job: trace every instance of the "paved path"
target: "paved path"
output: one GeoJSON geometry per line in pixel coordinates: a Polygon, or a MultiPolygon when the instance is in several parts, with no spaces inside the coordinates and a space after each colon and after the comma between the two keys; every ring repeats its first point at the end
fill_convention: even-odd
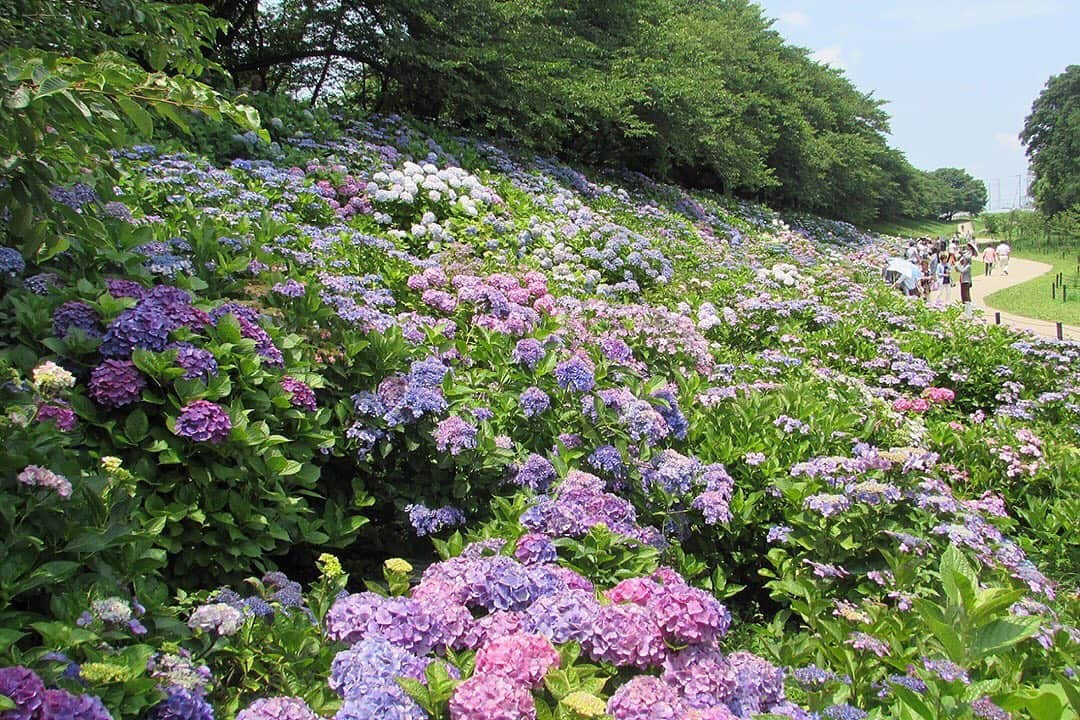
{"type": "MultiPolygon", "coordinates": [[[[1044,337],[1056,337],[1056,324],[1050,322],[1007,313],[988,306],[985,301],[988,296],[999,290],[1026,282],[1052,271],[1052,265],[1016,257],[1011,257],[1008,276],[1002,275],[999,266],[995,266],[993,275],[989,277],[973,274],[972,299],[974,307],[982,309],[985,313],[983,319],[992,324],[995,320],[995,312],[1000,312],[1002,323],[1020,330],[1029,330],[1044,337]]],[[[1080,327],[1063,325],[1063,337],[1067,339],[1080,340],[1080,327]]],[[[982,246],[996,241],[980,239],[976,241],[982,246]]],[[[959,303],[959,290],[954,288],[954,302],[959,303]]]]}

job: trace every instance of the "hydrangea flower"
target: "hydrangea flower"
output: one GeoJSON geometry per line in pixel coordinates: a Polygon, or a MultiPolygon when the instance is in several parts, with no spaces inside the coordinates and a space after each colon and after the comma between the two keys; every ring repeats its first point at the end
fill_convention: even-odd
{"type": "Polygon", "coordinates": [[[468,423],[459,416],[453,415],[439,422],[434,432],[436,447],[440,452],[448,452],[455,456],[466,450],[475,449],[477,445],[476,435],[478,431],[476,427],[468,423]]]}
{"type": "Polygon", "coordinates": [[[649,600],[647,607],[653,612],[655,621],[669,642],[675,645],[708,643],[726,633],[731,621],[730,613],[715,597],[703,590],[680,583],[662,586],[649,600]]]}
{"type": "Polygon", "coordinates": [[[555,372],[556,381],[562,389],[569,389],[576,392],[588,392],[595,387],[595,379],[592,364],[580,356],[576,355],[556,365],[555,372]]]}
{"type": "Polygon", "coordinates": [[[450,720],[535,720],[536,716],[535,704],[528,688],[497,674],[477,674],[457,686],[449,702],[450,720]]]}
{"type": "Polygon", "coordinates": [[[0,274],[5,274],[13,277],[21,274],[25,271],[26,263],[21,253],[15,249],[10,247],[0,246],[0,274]]]}
{"type": "Polygon", "coordinates": [[[213,709],[200,693],[178,686],[171,686],[165,689],[166,697],[148,712],[149,720],[214,720],[213,709]]]}
{"type": "Polygon", "coordinates": [[[118,408],[138,401],[147,381],[130,360],[106,359],[92,371],[89,386],[90,397],[99,404],[111,408],[118,408]]]}
{"type": "Polygon", "coordinates": [[[70,330],[77,329],[81,331],[91,338],[100,338],[104,333],[97,311],[86,303],[79,301],[69,301],[57,307],[53,314],[53,332],[59,338],[64,339],[70,330]]]}
{"type": "Polygon", "coordinates": [[[305,285],[294,279],[290,279],[272,286],[271,291],[276,294],[285,297],[294,298],[303,297],[306,291],[305,285]]]}
{"type": "Polygon", "coordinates": [[[243,625],[245,618],[244,613],[232,606],[222,602],[204,604],[195,609],[189,618],[188,625],[191,629],[215,633],[220,636],[229,636],[235,634],[243,625]]]}
{"type": "Polygon", "coordinates": [[[183,377],[187,379],[201,379],[207,382],[218,374],[219,368],[215,357],[210,351],[190,345],[185,343],[177,347],[177,353],[176,364],[185,370],[183,377]]]}
{"type": "Polygon", "coordinates": [[[553,563],[558,559],[556,547],[551,538],[541,533],[526,533],[518,539],[513,556],[524,564],[553,563]]]}
{"type": "Polygon", "coordinates": [[[284,376],[281,381],[281,387],[285,392],[290,394],[290,401],[293,406],[308,411],[315,411],[317,406],[316,399],[313,390],[305,383],[289,376],[284,376]]]}
{"type": "Polygon", "coordinates": [[[30,487],[39,487],[51,490],[64,499],[69,498],[72,492],[72,485],[66,478],[47,469],[36,465],[29,465],[18,474],[17,479],[20,483],[30,487]]]}
{"type": "Polygon", "coordinates": [[[531,338],[525,338],[518,341],[511,355],[512,362],[524,365],[531,370],[535,369],[546,354],[540,342],[531,338]]]}
{"type": "Polygon", "coordinates": [[[616,720],[681,720],[686,708],[676,689],[655,677],[643,675],[634,678],[619,688],[610,698],[607,705],[607,711],[616,720]]]}
{"type": "Polygon", "coordinates": [[[660,665],[667,656],[667,647],[659,628],[648,610],[638,605],[627,604],[602,606],[596,616],[585,644],[589,654],[595,661],[608,662],[620,666],[631,666],[644,669],[660,665]]]}
{"type": "Polygon", "coordinates": [[[549,670],[559,666],[560,656],[548,640],[540,635],[513,634],[489,641],[480,649],[476,656],[475,673],[501,675],[517,684],[535,688],[539,686],[549,670]]]}
{"type": "Polygon", "coordinates": [[[219,443],[229,437],[232,429],[232,422],[228,412],[224,407],[205,400],[196,400],[183,407],[175,423],[175,434],[199,442],[219,443]]]}
{"type": "Polygon", "coordinates": [[[696,708],[709,708],[726,702],[733,697],[738,685],[735,669],[730,665],[717,647],[709,645],[694,645],[672,654],[664,661],[663,680],[671,686],[677,688],[689,705],[696,708]]]}
{"type": "Polygon", "coordinates": [[[546,492],[557,477],[557,473],[552,463],[545,458],[534,453],[530,455],[518,470],[514,478],[514,483],[521,487],[525,487],[537,492],[546,492]]]}
{"type": "Polygon", "coordinates": [[[525,416],[530,418],[540,414],[547,410],[550,406],[550,398],[544,391],[537,387],[529,387],[521,393],[519,400],[520,405],[525,416]]]}
{"type": "Polygon", "coordinates": [[[37,717],[45,696],[45,687],[40,678],[32,671],[22,666],[0,667],[0,693],[11,699],[15,704],[15,708],[4,712],[3,716],[4,720],[33,720],[37,717]]]}
{"type": "Polygon", "coordinates": [[[65,432],[69,432],[77,427],[77,416],[69,405],[58,402],[39,406],[36,418],[38,422],[53,421],[58,429],[65,432]]]}
{"type": "Polygon", "coordinates": [[[444,506],[437,509],[431,509],[421,504],[409,504],[404,508],[417,535],[421,537],[434,534],[446,528],[460,525],[465,522],[465,516],[460,510],[451,506],[444,506]]]}

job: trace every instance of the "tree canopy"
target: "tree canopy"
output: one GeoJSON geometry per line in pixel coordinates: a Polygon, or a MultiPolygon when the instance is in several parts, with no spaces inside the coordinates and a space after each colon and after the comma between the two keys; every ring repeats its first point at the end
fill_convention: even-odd
{"type": "Polygon", "coordinates": [[[1020,137],[1025,146],[1035,180],[1032,186],[1032,191],[1041,210],[1050,216],[1080,205],[1080,65],[1070,65],[1064,73],[1051,77],[1035,102],[1020,137]]]}
{"type": "Polygon", "coordinates": [[[508,136],[526,145],[596,164],[617,163],[641,171],[789,207],[859,221],[885,216],[936,214],[945,201],[933,192],[949,192],[909,164],[901,152],[887,145],[888,119],[882,101],[856,88],[841,71],[815,62],[807,50],[787,44],[756,4],[743,0],[540,0],[523,4],[488,0],[284,0],[275,4],[244,0],[208,0],[211,13],[230,22],[230,29],[218,35],[216,58],[239,86],[292,92],[315,103],[331,95],[349,104],[455,123],[475,132],[508,136]]]}

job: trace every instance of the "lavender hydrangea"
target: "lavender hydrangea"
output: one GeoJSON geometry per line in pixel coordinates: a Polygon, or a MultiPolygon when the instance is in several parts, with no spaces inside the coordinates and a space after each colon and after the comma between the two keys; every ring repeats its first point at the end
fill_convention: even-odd
{"type": "Polygon", "coordinates": [[[281,381],[281,389],[290,395],[290,403],[295,407],[308,411],[315,411],[317,407],[316,397],[311,387],[305,383],[289,376],[284,376],[281,381]]]}
{"type": "Polygon", "coordinates": [[[525,565],[556,562],[558,558],[555,544],[549,536],[539,533],[526,533],[519,538],[515,547],[514,557],[525,565]]]}
{"type": "Polygon", "coordinates": [[[524,414],[528,418],[532,418],[546,411],[550,406],[550,398],[544,391],[537,387],[529,387],[520,394],[519,401],[520,405],[524,414]]]}
{"type": "Polygon", "coordinates": [[[657,678],[643,675],[634,678],[620,687],[610,698],[607,705],[607,712],[616,720],[681,720],[686,708],[676,689],[657,678]]]}
{"type": "Polygon", "coordinates": [[[185,343],[176,347],[177,351],[176,364],[184,370],[184,379],[199,379],[208,381],[218,374],[219,368],[216,358],[210,351],[185,343]]]}
{"type": "Polygon", "coordinates": [[[535,370],[544,356],[545,352],[540,342],[531,338],[525,338],[518,341],[511,355],[512,362],[524,365],[531,370],[535,370]]]}
{"type": "Polygon", "coordinates": [[[419,537],[432,535],[446,528],[460,525],[465,522],[465,516],[460,510],[451,506],[445,506],[435,509],[431,509],[421,504],[411,504],[404,507],[408,514],[410,522],[419,537]]]}
{"type": "Polygon", "coordinates": [[[514,483],[521,487],[528,488],[537,492],[546,492],[557,477],[557,473],[552,463],[542,456],[535,454],[531,454],[518,470],[514,478],[514,483]]]}
{"type": "Polygon", "coordinates": [[[476,449],[477,445],[477,428],[464,420],[460,416],[453,415],[439,422],[434,432],[436,447],[440,452],[448,452],[452,455],[458,455],[466,450],[476,449]]]}

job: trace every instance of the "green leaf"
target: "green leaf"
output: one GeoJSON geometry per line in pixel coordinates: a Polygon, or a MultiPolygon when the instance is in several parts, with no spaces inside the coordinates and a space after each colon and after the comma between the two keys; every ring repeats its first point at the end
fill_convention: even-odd
{"type": "Polygon", "coordinates": [[[961,551],[951,543],[942,556],[940,570],[941,579],[947,596],[951,605],[963,608],[968,612],[974,610],[974,600],[977,583],[976,573],[961,551]]]}
{"type": "Polygon", "coordinates": [[[152,136],[154,123],[151,115],[140,105],[126,96],[120,94],[114,99],[125,115],[135,125],[139,132],[148,138],[152,136]]]}
{"type": "Polygon", "coordinates": [[[125,422],[125,434],[132,443],[140,443],[146,436],[149,429],[149,422],[145,412],[141,409],[137,408],[128,415],[125,422]]]}
{"type": "Polygon", "coordinates": [[[25,86],[19,85],[5,100],[5,105],[9,108],[15,110],[23,109],[29,105],[31,98],[30,90],[25,86]]]}
{"type": "Polygon", "coordinates": [[[975,657],[983,658],[995,654],[999,651],[1009,647],[1035,634],[1040,626],[1041,618],[1035,617],[1028,618],[1004,619],[996,620],[977,631],[971,650],[975,657]]]}

